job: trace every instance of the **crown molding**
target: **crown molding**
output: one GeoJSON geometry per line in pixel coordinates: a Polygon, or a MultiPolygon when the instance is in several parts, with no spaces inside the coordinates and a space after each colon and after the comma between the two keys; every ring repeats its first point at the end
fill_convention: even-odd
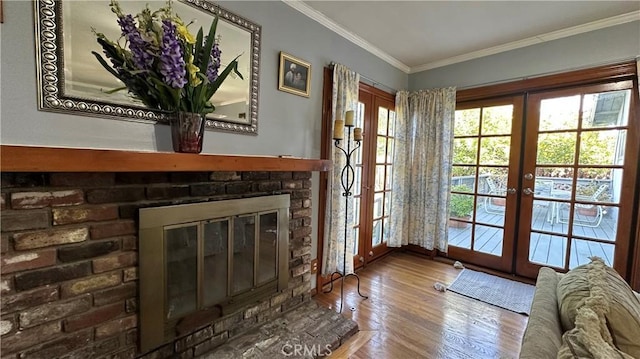
{"type": "Polygon", "coordinates": [[[468,53],[432,62],[422,65],[410,68],[410,74],[445,66],[470,60],[537,44],[592,31],[640,20],[640,10],[632,12],[575,26],[524,39],[468,53]]]}
{"type": "Polygon", "coordinates": [[[318,11],[309,6],[300,0],[281,0],[286,4],[329,29],[339,35],[358,46],[407,74],[409,73],[410,67],[365,40],[342,27],[318,11]]]}

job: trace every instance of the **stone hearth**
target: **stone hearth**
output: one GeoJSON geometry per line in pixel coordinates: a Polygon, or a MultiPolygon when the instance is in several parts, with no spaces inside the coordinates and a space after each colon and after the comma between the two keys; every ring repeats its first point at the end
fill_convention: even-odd
{"type": "Polygon", "coordinates": [[[198,357],[202,359],[268,358],[315,358],[328,356],[347,339],[358,331],[357,323],[327,308],[318,306],[314,301],[309,301],[299,307],[234,339],[210,352],[198,357]]]}

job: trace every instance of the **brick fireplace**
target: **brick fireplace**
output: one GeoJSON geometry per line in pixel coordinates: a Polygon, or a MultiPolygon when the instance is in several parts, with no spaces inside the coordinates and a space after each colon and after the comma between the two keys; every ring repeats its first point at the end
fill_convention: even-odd
{"type": "MultiPolygon", "coordinates": [[[[186,155],[196,159],[196,164],[182,164],[163,171],[162,167],[173,166],[155,162],[161,154],[141,154],[153,160],[151,165],[139,165],[134,152],[130,161],[107,161],[110,155],[121,156],[120,150],[100,152],[86,168],[93,169],[102,161],[103,172],[82,172],[68,167],[83,164],[55,164],[56,160],[35,157],[26,164],[3,146],[1,203],[2,215],[1,319],[0,324],[3,358],[134,358],[194,357],[202,354],[290,309],[309,299],[310,284],[311,220],[311,171],[328,169],[327,163],[307,165],[292,159],[259,159],[255,162],[220,162],[218,157],[186,155]],[[141,352],[139,344],[138,221],[141,208],[264,196],[287,193],[290,197],[289,220],[288,278],[286,287],[258,302],[247,303],[236,310],[206,323],[195,322],[178,338],[149,352],[141,352]],[[292,170],[278,170],[274,163],[283,163],[292,170]],[[206,172],[202,168],[222,169],[206,172]],[[217,166],[206,161],[216,160],[217,166]],[[40,171],[28,170],[39,166],[40,171]]],[[[72,161],[64,151],[53,156],[64,162],[72,161]]],[[[167,154],[169,158],[185,155],[167,154]]],[[[81,158],[85,152],[77,152],[81,158]]]]}

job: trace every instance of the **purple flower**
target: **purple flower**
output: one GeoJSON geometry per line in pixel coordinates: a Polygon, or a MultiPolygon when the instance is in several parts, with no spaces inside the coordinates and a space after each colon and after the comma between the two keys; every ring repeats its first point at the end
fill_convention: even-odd
{"type": "Polygon", "coordinates": [[[135,25],[133,16],[129,14],[118,19],[118,24],[121,26],[122,34],[128,40],[134,63],[138,69],[147,70],[151,68],[154,58],[148,51],[149,44],[142,38],[138,29],[135,25]]]}
{"type": "Polygon", "coordinates": [[[221,63],[221,51],[217,41],[215,41],[212,49],[207,69],[206,75],[210,83],[213,83],[218,77],[218,73],[221,63]]]}
{"type": "Polygon", "coordinates": [[[164,77],[163,79],[165,83],[174,88],[183,88],[187,81],[186,78],[186,72],[182,49],[176,35],[176,26],[169,20],[166,19],[162,21],[163,25],[163,32],[160,59],[160,72],[164,77]]]}

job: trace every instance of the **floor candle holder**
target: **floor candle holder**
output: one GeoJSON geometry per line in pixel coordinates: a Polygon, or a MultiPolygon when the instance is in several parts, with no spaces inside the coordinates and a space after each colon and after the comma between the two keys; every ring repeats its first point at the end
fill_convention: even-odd
{"type": "MultiPolygon", "coordinates": [[[[345,198],[345,209],[348,209],[349,198],[354,194],[351,191],[355,181],[355,172],[351,160],[352,154],[361,147],[362,137],[362,132],[361,128],[353,128],[353,111],[347,111],[346,116],[347,119],[346,124],[341,120],[336,120],[334,132],[334,146],[340,150],[346,158],[346,162],[341,172],[341,186],[343,190],[342,196],[345,198]],[[351,149],[351,139],[353,129],[354,147],[351,149]],[[346,131],[346,140],[342,147],[340,145],[346,131]]],[[[349,226],[347,218],[348,214],[345,212],[343,259],[343,269],[342,273],[338,271],[333,272],[330,277],[330,288],[325,293],[331,292],[334,287],[333,280],[340,278],[340,307],[339,312],[342,313],[344,298],[344,280],[351,275],[357,279],[357,292],[360,297],[368,300],[368,296],[363,295],[360,291],[360,279],[358,275],[354,273],[346,274],[347,248],[347,237],[349,226]],[[333,278],[337,273],[338,277],[333,278]]]]}

